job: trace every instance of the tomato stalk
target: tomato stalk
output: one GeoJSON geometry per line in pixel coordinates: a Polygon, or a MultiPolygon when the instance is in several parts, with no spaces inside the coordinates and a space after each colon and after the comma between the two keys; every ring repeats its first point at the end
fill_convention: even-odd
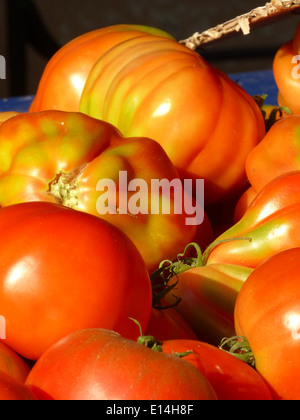
{"type": "Polygon", "coordinates": [[[227,352],[232,355],[245,362],[255,368],[255,359],[248,340],[244,337],[239,336],[235,336],[230,338],[223,338],[219,346],[220,349],[227,352]]]}
{"type": "Polygon", "coordinates": [[[85,164],[76,168],[69,173],[60,172],[56,176],[49,184],[49,193],[57,199],[58,203],[68,207],[72,208],[78,205],[78,194],[79,190],[77,182],[78,177],[82,174],[84,170],[87,165],[85,164]]]}

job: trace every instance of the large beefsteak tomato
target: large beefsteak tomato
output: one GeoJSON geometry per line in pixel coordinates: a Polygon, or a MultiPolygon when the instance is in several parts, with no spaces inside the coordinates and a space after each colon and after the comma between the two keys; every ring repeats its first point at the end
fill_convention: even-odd
{"type": "Polygon", "coordinates": [[[112,48],[128,39],[141,36],[147,33],[159,36],[170,37],[172,36],[157,28],[140,25],[122,25],[120,24],[94,30],[83,34],[70,41],[57,51],[47,64],[43,73],[34,99],[30,108],[30,112],[37,112],[45,110],[79,111],[79,104],[82,92],[89,74],[93,66],[100,56],[104,54],[112,48]]]}
{"type": "Polygon", "coordinates": [[[2,239],[0,245],[0,311],[6,322],[6,344],[23,357],[34,360],[38,359],[47,348],[67,334],[79,329],[92,327],[109,328],[121,333],[126,337],[135,338],[136,331],[128,317],[138,319],[146,331],[150,316],[152,305],[152,290],[147,268],[138,250],[126,235],[110,223],[89,214],[51,203],[36,202],[14,205],[0,209],[0,230],[2,239]]]}
{"type": "Polygon", "coordinates": [[[258,106],[248,94],[225,75],[205,61],[199,54],[171,39],[150,35],[145,35],[138,38],[133,38],[123,42],[100,57],[88,76],[80,101],[80,111],[113,124],[126,136],[146,136],[157,140],[164,148],[183,178],[205,178],[205,198],[207,203],[215,202],[222,198],[232,196],[243,188],[246,182],[244,165],[246,157],[249,152],[265,134],[264,119],[258,106]]]}
{"type": "Polygon", "coordinates": [[[300,277],[299,272],[300,248],[296,247],[277,253],[258,266],[248,278],[242,288],[237,300],[235,311],[235,320],[236,332],[239,336],[247,339],[254,357],[256,369],[264,378],[273,390],[276,399],[287,400],[300,400],[300,384],[299,380],[300,370],[300,361],[299,357],[300,347],[300,277]]]}

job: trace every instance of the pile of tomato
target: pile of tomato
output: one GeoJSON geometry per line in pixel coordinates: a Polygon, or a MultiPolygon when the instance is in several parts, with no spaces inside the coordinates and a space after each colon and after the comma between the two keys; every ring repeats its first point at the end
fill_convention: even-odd
{"type": "Polygon", "coordinates": [[[281,47],[274,60],[274,74],[279,90],[278,106],[265,106],[263,97],[251,97],[234,81],[164,31],[138,25],[117,25],[87,33],[73,40],[58,51],[46,66],[29,112],[1,114],[0,135],[0,400],[300,400],[300,348],[300,122],[299,79],[294,58],[300,54],[300,24],[293,40],[281,47]],[[199,195],[200,179],[204,180],[204,191],[199,195]]]}

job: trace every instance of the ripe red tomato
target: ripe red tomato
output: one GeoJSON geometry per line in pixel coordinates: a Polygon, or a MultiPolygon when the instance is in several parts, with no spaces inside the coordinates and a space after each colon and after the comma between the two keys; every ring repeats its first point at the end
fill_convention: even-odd
{"type": "Polygon", "coordinates": [[[29,387],[24,384],[8,374],[0,371],[0,401],[36,401],[37,399],[29,387]]]}
{"type": "Polygon", "coordinates": [[[14,351],[5,344],[2,339],[0,342],[0,371],[8,374],[20,382],[24,383],[30,371],[30,368],[24,360],[14,351]]]}
{"type": "Polygon", "coordinates": [[[45,352],[32,369],[25,383],[38,395],[45,392],[56,400],[212,400],[216,399],[215,393],[210,384],[201,372],[189,363],[177,357],[152,350],[134,341],[126,339],[112,331],[100,329],[86,329],[71,334],[61,340],[45,352]]]}
{"type": "Polygon", "coordinates": [[[271,392],[261,375],[246,363],[240,360],[234,356],[212,345],[203,342],[192,340],[172,340],[163,342],[162,348],[164,352],[171,354],[176,353],[185,353],[190,351],[193,353],[184,356],[184,360],[188,361],[199,369],[206,377],[213,387],[219,400],[273,400],[271,392]]]}
{"type": "Polygon", "coordinates": [[[248,341],[256,363],[256,368],[272,388],[277,399],[286,400],[300,400],[300,384],[299,380],[300,370],[300,360],[299,356],[300,350],[300,277],[299,273],[300,247],[280,252],[269,258],[252,272],[243,286],[237,300],[235,311],[235,323],[237,335],[245,337],[248,341]]]}
{"type": "Polygon", "coordinates": [[[51,203],[35,202],[11,206],[0,209],[0,231],[3,239],[0,245],[0,311],[6,322],[6,341],[9,346],[25,358],[35,360],[51,345],[70,332],[83,328],[96,327],[113,329],[127,337],[136,337],[136,329],[129,317],[139,320],[144,331],[147,327],[152,307],[152,295],[151,284],[146,266],[139,252],[130,239],[118,229],[100,218],[51,203]]]}

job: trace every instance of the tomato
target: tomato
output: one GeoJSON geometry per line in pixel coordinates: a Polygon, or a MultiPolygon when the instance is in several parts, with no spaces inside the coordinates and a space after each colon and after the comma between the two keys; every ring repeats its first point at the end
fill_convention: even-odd
{"type": "Polygon", "coordinates": [[[300,151],[299,147],[300,131],[300,115],[293,115],[282,119],[274,124],[262,141],[255,147],[250,152],[247,158],[246,165],[246,172],[251,186],[258,192],[269,182],[273,179],[283,174],[288,172],[300,170],[300,151]]]}
{"type": "Polygon", "coordinates": [[[169,304],[175,304],[174,295],[181,300],[174,309],[186,320],[199,339],[215,345],[218,345],[223,337],[229,337],[234,335],[234,309],[237,296],[244,282],[253,270],[246,267],[241,267],[236,265],[224,264],[211,264],[192,268],[175,276],[169,281],[169,285],[177,283],[174,290],[165,297],[169,304]]]}
{"type": "Polygon", "coordinates": [[[206,377],[213,387],[219,400],[273,400],[270,390],[260,374],[247,364],[234,356],[214,346],[207,343],[194,340],[170,340],[162,342],[162,348],[165,353],[173,354],[176,353],[182,354],[192,352],[184,357],[184,359],[199,369],[206,377]]]}
{"type": "Polygon", "coordinates": [[[259,108],[253,99],[242,89],[225,75],[205,61],[198,53],[171,39],[146,34],[140,37],[129,39],[109,50],[101,56],[89,74],[80,100],[80,111],[113,124],[126,136],[146,136],[154,139],[162,145],[183,179],[205,179],[205,198],[207,204],[238,193],[246,181],[244,166],[246,157],[249,152],[265,134],[264,120],[259,108]]]}
{"type": "Polygon", "coordinates": [[[14,111],[9,111],[5,112],[0,112],[0,125],[7,120],[17,115],[19,115],[19,113],[14,111]]]}
{"type": "MultiPolygon", "coordinates": [[[[150,272],[163,258],[174,258],[179,251],[198,234],[205,238],[210,234],[208,221],[197,227],[191,212],[187,214],[185,205],[188,200],[188,190],[184,195],[184,186],[179,178],[179,174],[161,146],[154,140],[147,138],[124,138],[116,128],[109,124],[80,113],[57,111],[44,111],[39,113],[24,113],[10,119],[0,126],[0,203],[2,207],[23,202],[44,201],[61,204],[102,218],[117,226],[129,236],[138,248],[150,272]],[[175,194],[171,187],[172,182],[179,183],[175,194]],[[163,183],[161,188],[152,187],[154,182],[163,183]],[[165,202],[170,207],[163,211],[160,206],[165,202]]],[[[198,205],[197,214],[203,212],[203,208],[198,205]]]]}
{"type": "Polygon", "coordinates": [[[296,247],[277,253],[258,266],[249,277],[242,288],[237,300],[235,312],[235,322],[237,334],[246,338],[254,355],[256,369],[264,378],[273,390],[276,399],[287,400],[300,400],[300,385],[299,381],[300,369],[300,362],[299,358],[300,346],[299,336],[300,314],[299,310],[300,306],[299,268],[300,248],[296,247]]]}
{"type": "Polygon", "coordinates": [[[31,112],[36,112],[48,110],[79,111],[79,101],[88,75],[98,58],[104,54],[110,49],[130,38],[141,36],[146,33],[151,33],[166,37],[172,36],[159,29],[140,25],[115,25],[95,30],[81,35],[70,41],[54,54],[47,64],[40,81],[36,95],[30,109],[31,112]]]}
{"type": "Polygon", "coordinates": [[[3,372],[0,372],[0,401],[36,401],[37,399],[31,390],[26,385],[9,375],[3,372]]]}
{"type": "Polygon", "coordinates": [[[6,322],[6,344],[23,357],[36,361],[48,347],[69,333],[82,328],[97,327],[112,329],[130,338],[135,338],[136,330],[129,318],[138,319],[145,331],[151,314],[152,300],[152,290],[147,268],[138,250],[129,238],[116,227],[97,217],[62,206],[50,203],[36,202],[10,206],[0,209],[0,230],[3,240],[0,245],[0,311],[6,322]]]}
{"type": "Polygon", "coordinates": [[[97,329],[88,329],[75,332],[65,337],[45,352],[32,369],[26,382],[37,394],[41,391],[45,392],[56,400],[215,400],[216,396],[210,384],[201,372],[189,363],[177,357],[152,350],[135,341],[126,339],[112,331],[97,329]]]}
{"type": "MultiPolygon", "coordinates": [[[[188,323],[174,308],[162,309],[152,308],[151,316],[145,335],[154,336],[157,340],[184,339],[196,339],[197,337],[191,327],[188,323]]],[[[164,307],[167,307],[167,301],[164,307]]]]}
{"type": "Polygon", "coordinates": [[[273,180],[260,191],[250,205],[242,218],[234,225],[216,239],[210,246],[210,251],[207,257],[207,264],[232,264],[245,267],[254,268],[266,259],[278,252],[290,248],[300,246],[300,171],[294,171],[283,175],[273,180]]]}
{"type": "Polygon", "coordinates": [[[279,104],[290,109],[295,114],[300,114],[300,103],[299,99],[300,95],[300,74],[299,70],[300,68],[299,64],[300,44],[300,24],[298,24],[296,32],[293,39],[284,44],[278,51],[274,58],[273,69],[274,75],[279,91],[278,100],[279,104]]]}
{"type": "Polygon", "coordinates": [[[255,198],[257,194],[257,191],[253,188],[255,187],[250,186],[240,197],[236,204],[233,215],[233,222],[236,223],[243,217],[246,211],[255,198]]]}
{"type": "Polygon", "coordinates": [[[5,344],[2,339],[0,342],[0,372],[4,372],[17,380],[24,383],[29,373],[30,369],[29,365],[14,351],[5,344]]]}

